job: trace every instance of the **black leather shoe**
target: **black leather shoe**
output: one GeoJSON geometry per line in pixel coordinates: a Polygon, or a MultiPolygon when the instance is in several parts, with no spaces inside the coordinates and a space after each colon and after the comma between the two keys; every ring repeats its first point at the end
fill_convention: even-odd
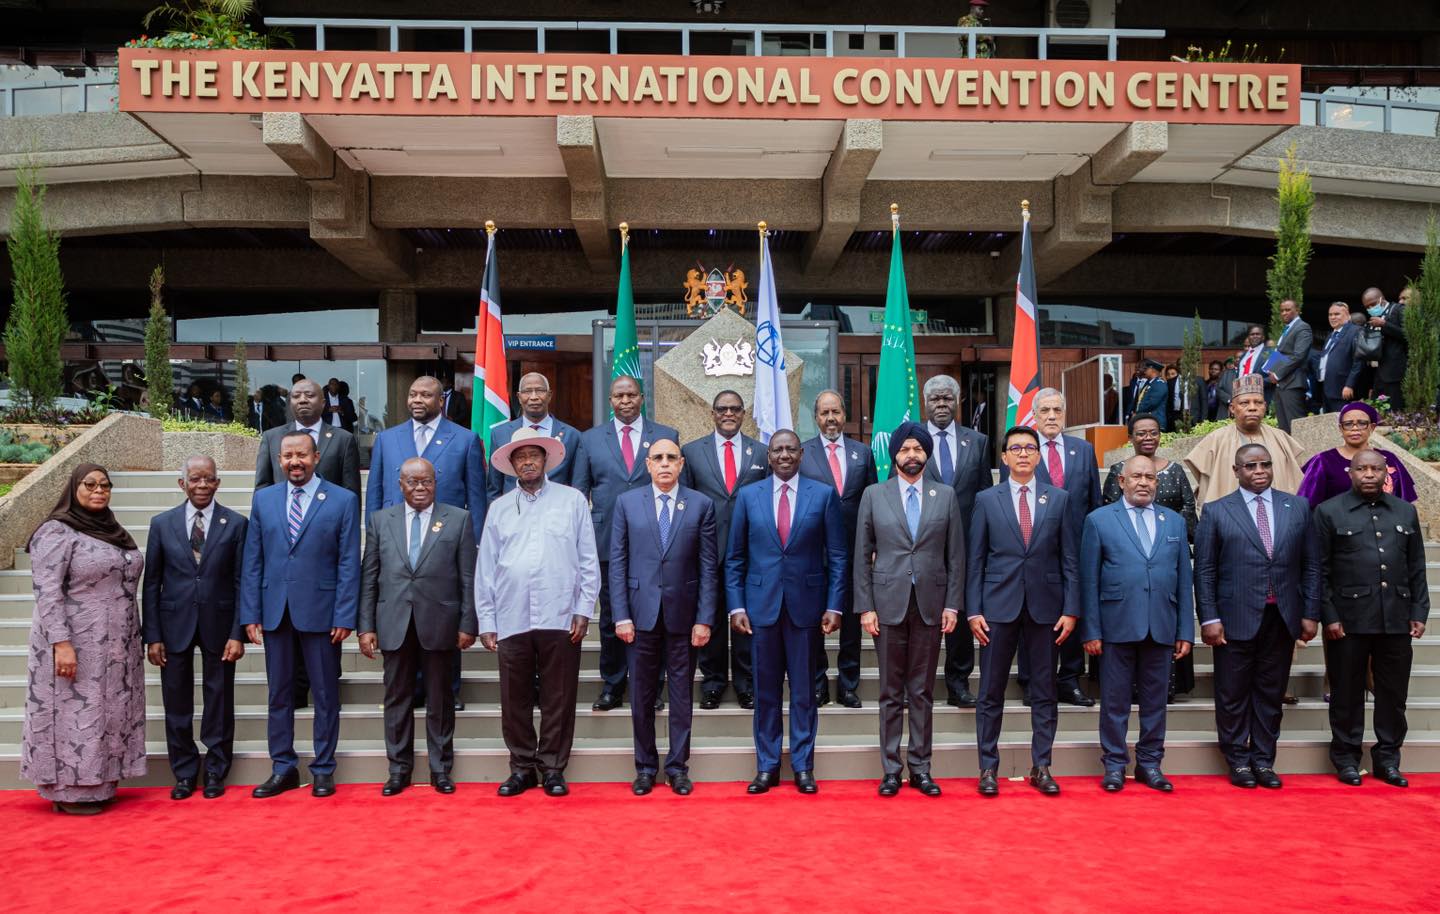
{"type": "Polygon", "coordinates": [[[766,793],[769,789],[777,784],[778,780],[778,776],[777,772],[771,771],[760,771],[746,788],[747,794],[756,795],[766,793]]]}
{"type": "Polygon", "coordinates": [[[1135,773],[1137,782],[1161,792],[1173,792],[1173,784],[1166,778],[1158,767],[1145,768],[1137,766],[1135,773]]]}
{"type": "Polygon", "coordinates": [[[655,782],[655,775],[647,772],[643,772],[638,774],[632,783],[632,793],[637,796],[642,796],[647,795],[652,792],[655,782]]]}
{"type": "Polygon", "coordinates": [[[814,794],[818,792],[818,787],[812,771],[800,771],[794,773],[794,782],[799,793],[804,794],[814,794]]]}
{"type": "Polygon", "coordinates": [[[1102,787],[1107,792],[1113,793],[1121,791],[1125,785],[1125,779],[1124,772],[1119,770],[1106,771],[1102,779],[1102,787]]]}
{"type": "Polygon", "coordinates": [[[313,776],[312,791],[312,796],[320,798],[328,797],[334,794],[336,789],[332,775],[326,774],[316,774],[313,776]]]}
{"type": "Polygon", "coordinates": [[[464,711],[466,709],[466,705],[464,701],[457,697],[453,701],[453,710],[456,712],[464,711]]]}
{"type": "Polygon", "coordinates": [[[929,797],[939,797],[942,792],[940,787],[928,773],[910,774],[909,779],[909,786],[929,797]]]}
{"type": "Polygon", "coordinates": [[[1062,687],[1058,689],[1058,701],[1076,706],[1085,707],[1095,706],[1096,701],[1084,693],[1079,687],[1062,687]]]}
{"type": "Polygon", "coordinates": [[[814,689],[814,699],[817,707],[822,707],[827,705],[831,702],[828,686],[823,686],[814,689]]]}
{"type": "Polygon", "coordinates": [[[662,711],[665,707],[665,698],[663,692],[657,692],[657,695],[653,703],[653,709],[656,711],[662,711]]]}
{"type": "Polygon", "coordinates": [[[196,784],[195,778],[182,778],[178,779],[170,794],[171,800],[183,800],[188,798],[193,794],[196,784]]]}
{"type": "Polygon", "coordinates": [[[856,692],[852,690],[842,690],[839,694],[837,700],[839,704],[847,708],[858,709],[863,707],[863,703],[856,692]]]}
{"type": "Polygon", "coordinates": [[[1360,786],[1362,783],[1362,778],[1358,769],[1356,766],[1345,766],[1337,770],[1337,779],[1342,783],[1352,786],[1360,786]]]}
{"type": "Polygon", "coordinates": [[[1376,771],[1376,775],[1383,781],[1391,786],[1402,787],[1408,787],[1408,779],[1403,775],[1398,766],[1382,766],[1376,771]]]}
{"type": "Polygon", "coordinates": [[[718,709],[721,699],[721,693],[714,691],[703,691],[699,707],[704,710],[711,710],[718,709]]]}
{"type": "Polygon", "coordinates": [[[401,775],[392,773],[382,787],[382,796],[388,797],[398,795],[411,785],[411,776],[408,774],[401,775]]]}
{"type": "Polygon", "coordinates": [[[598,698],[592,705],[592,710],[597,711],[608,711],[618,708],[622,703],[622,698],[620,694],[616,692],[606,690],[601,692],[598,698]]]}
{"type": "Polygon", "coordinates": [[[995,769],[985,769],[981,771],[977,789],[981,796],[992,797],[998,795],[998,784],[995,769]]]}
{"type": "Polygon", "coordinates": [[[529,789],[536,787],[538,783],[534,770],[521,773],[513,773],[497,788],[497,794],[502,797],[510,797],[517,796],[529,789]]]}
{"type": "Polygon", "coordinates": [[[669,786],[673,793],[682,796],[689,796],[693,791],[693,784],[688,775],[682,774],[669,777],[669,786]]]}
{"type": "Polygon", "coordinates": [[[947,703],[952,706],[959,708],[972,708],[976,707],[977,701],[976,696],[967,689],[961,689],[959,692],[950,692],[947,698],[947,703]]]}
{"type": "Polygon", "coordinates": [[[883,777],[878,789],[879,796],[884,797],[891,797],[895,796],[899,793],[901,786],[901,780],[899,774],[885,774],[883,777]]]}
{"type": "Polygon", "coordinates": [[[430,783],[432,787],[437,793],[446,794],[453,794],[456,790],[456,785],[448,773],[432,773],[430,776],[430,783]]]}
{"type": "Polygon", "coordinates": [[[1237,787],[1248,789],[1256,788],[1258,782],[1258,778],[1249,766],[1231,766],[1228,772],[1230,783],[1237,787]]]}
{"type": "Polygon", "coordinates": [[[753,710],[754,706],[754,700],[753,693],[747,692],[741,692],[737,694],[737,700],[740,707],[749,710],[753,710]]]}
{"type": "Polygon", "coordinates": [[[547,796],[557,797],[566,796],[569,792],[567,783],[562,773],[557,771],[546,773],[543,784],[544,790],[547,796]]]}
{"type": "Polygon", "coordinates": [[[292,770],[283,775],[277,775],[273,774],[265,781],[253,789],[252,796],[256,798],[269,798],[299,787],[300,783],[298,770],[292,770]]]}
{"type": "Polygon", "coordinates": [[[1258,767],[1254,769],[1254,776],[1256,781],[1259,786],[1269,789],[1279,789],[1283,787],[1283,782],[1273,768],[1265,767],[1262,768],[1258,767]]]}
{"type": "Polygon", "coordinates": [[[1027,693],[1026,695],[1022,696],[1022,705],[1028,708],[1032,706],[1032,703],[1030,698],[1027,693]]]}
{"type": "Polygon", "coordinates": [[[223,779],[217,777],[215,778],[207,778],[204,785],[202,794],[205,799],[213,799],[224,795],[225,791],[225,785],[223,779]]]}
{"type": "Polygon", "coordinates": [[[1028,783],[1043,795],[1054,796],[1060,794],[1060,787],[1051,774],[1048,766],[1036,766],[1031,769],[1028,776],[1028,783]]]}

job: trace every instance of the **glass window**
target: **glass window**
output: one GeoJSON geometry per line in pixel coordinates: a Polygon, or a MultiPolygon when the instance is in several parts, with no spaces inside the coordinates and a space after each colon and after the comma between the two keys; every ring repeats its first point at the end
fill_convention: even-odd
{"type": "Polygon", "coordinates": [[[176,342],[234,342],[238,340],[305,343],[379,342],[378,309],[335,309],[323,311],[221,316],[180,320],[176,322],[176,342]]]}
{"type": "MultiPolygon", "coordinates": [[[[1040,341],[1042,345],[1061,346],[1178,346],[1193,322],[1193,310],[1188,314],[1165,314],[1150,312],[1135,312],[1079,305],[1042,305],[1040,309],[1040,341]]],[[[1221,346],[1224,332],[1224,320],[1202,318],[1201,323],[1205,346],[1221,346]]]]}

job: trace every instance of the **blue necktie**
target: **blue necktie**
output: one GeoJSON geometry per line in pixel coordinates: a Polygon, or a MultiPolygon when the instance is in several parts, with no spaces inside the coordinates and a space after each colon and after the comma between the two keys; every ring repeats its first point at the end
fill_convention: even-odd
{"type": "Polygon", "coordinates": [[[417,566],[423,540],[423,532],[420,512],[413,512],[410,527],[410,539],[408,553],[409,563],[413,571],[417,566]]]}
{"type": "Polygon", "coordinates": [[[948,430],[941,430],[937,433],[940,439],[939,446],[939,462],[941,481],[947,485],[951,485],[954,471],[953,462],[949,449],[947,439],[949,434],[948,430]]]}
{"type": "Polygon", "coordinates": [[[295,487],[293,490],[292,501],[289,508],[287,520],[287,531],[289,542],[293,546],[298,539],[300,529],[303,522],[303,513],[301,503],[301,499],[304,492],[303,488],[295,487]]]}
{"type": "Polygon", "coordinates": [[[918,531],[920,516],[920,507],[915,485],[909,485],[906,503],[906,519],[910,534],[913,541],[918,531]]]}
{"type": "Polygon", "coordinates": [[[658,522],[662,552],[668,548],[668,543],[671,532],[671,518],[669,504],[670,495],[661,493],[660,497],[661,505],[658,522]]]}
{"type": "Polygon", "coordinates": [[[1135,525],[1137,534],[1143,553],[1148,557],[1150,556],[1153,548],[1151,538],[1145,520],[1145,508],[1141,507],[1132,508],[1135,513],[1135,525]]]}

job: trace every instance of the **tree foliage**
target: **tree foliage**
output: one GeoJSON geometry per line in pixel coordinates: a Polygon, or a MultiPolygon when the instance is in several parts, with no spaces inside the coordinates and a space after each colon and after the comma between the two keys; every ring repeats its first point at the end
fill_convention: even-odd
{"type": "Polygon", "coordinates": [[[1297,307],[1303,306],[1303,289],[1306,271],[1312,254],[1310,235],[1312,214],[1315,198],[1309,173],[1297,166],[1295,145],[1291,144],[1279,165],[1277,200],[1278,206],[1275,253],[1270,259],[1271,265],[1267,272],[1267,291],[1271,309],[1269,339],[1278,339],[1284,327],[1280,314],[1280,303],[1288,299],[1295,301],[1297,307]]]}
{"type": "Polygon", "coordinates": [[[1198,311],[1194,315],[1192,327],[1186,329],[1183,336],[1183,347],[1178,366],[1181,390],[1189,392],[1189,397],[1181,400],[1186,405],[1177,424],[1179,430],[1187,432],[1194,426],[1197,416],[1202,414],[1204,404],[1196,397],[1196,389],[1201,376],[1203,356],[1203,329],[1198,311]]]}
{"type": "Polygon", "coordinates": [[[1404,402],[1411,410],[1427,408],[1435,402],[1440,383],[1440,244],[1437,240],[1437,221],[1432,210],[1427,226],[1425,252],[1422,259],[1419,278],[1409,281],[1412,292],[1409,304],[1405,307],[1403,319],[1408,352],[1408,362],[1403,384],[1404,402]]]}
{"type": "Polygon", "coordinates": [[[7,245],[12,269],[13,301],[4,334],[14,405],[39,411],[52,409],[63,390],[63,364],[59,350],[69,328],[63,277],[59,261],[60,235],[46,226],[43,209],[45,188],[36,169],[23,167],[17,171],[18,184],[7,245]]]}
{"type": "Polygon", "coordinates": [[[250,384],[245,340],[241,338],[236,342],[233,358],[235,365],[235,377],[233,397],[233,411],[238,417],[244,409],[249,409],[250,393],[250,384]]]}
{"type": "Polygon", "coordinates": [[[149,282],[151,300],[149,313],[145,327],[144,340],[147,388],[150,413],[152,417],[163,419],[169,416],[173,407],[174,389],[174,380],[170,357],[170,321],[163,304],[162,290],[164,283],[163,267],[157,265],[152,272],[149,282]]]}

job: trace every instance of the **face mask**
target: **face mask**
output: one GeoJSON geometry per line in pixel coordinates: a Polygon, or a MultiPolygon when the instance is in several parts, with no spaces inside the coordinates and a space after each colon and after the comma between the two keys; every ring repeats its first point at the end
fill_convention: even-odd
{"type": "Polygon", "coordinates": [[[1386,305],[1382,304],[1367,309],[1367,313],[1372,317],[1379,317],[1383,315],[1386,309],[1386,305]]]}

